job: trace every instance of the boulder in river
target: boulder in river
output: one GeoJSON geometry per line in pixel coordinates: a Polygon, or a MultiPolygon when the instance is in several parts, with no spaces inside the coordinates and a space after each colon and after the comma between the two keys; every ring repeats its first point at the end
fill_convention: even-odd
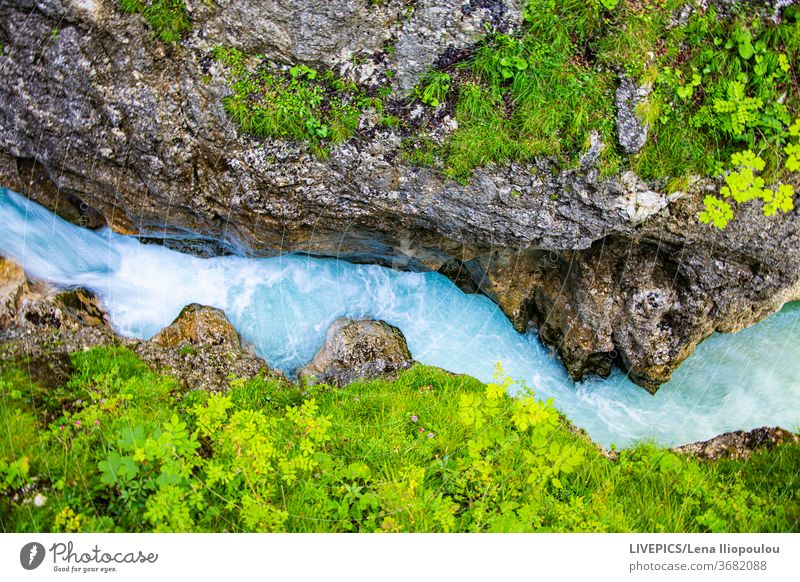
{"type": "Polygon", "coordinates": [[[33,328],[51,328],[75,331],[82,327],[110,329],[108,317],[97,296],[90,290],[79,288],[61,291],[44,282],[30,279],[19,265],[8,259],[0,257],[0,330],[6,334],[15,335],[29,331],[33,328]]]}
{"type": "Polygon", "coordinates": [[[0,329],[5,329],[9,326],[16,320],[17,308],[17,303],[24,290],[26,283],[26,278],[22,269],[17,264],[0,257],[0,329]]]}
{"type": "Polygon", "coordinates": [[[384,375],[391,374],[408,367],[412,364],[412,359],[404,336],[400,330],[383,321],[339,318],[328,329],[325,343],[309,364],[298,372],[298,377],[308,382],[326,383],[342,386],[359,379],[369,379],[384,375]]]}
{"type": "Polygon", "coordinates": [[[195,345],[220,346],[241,352],[241,341],[239,335],[222,310],[194,303],[184,307],[172,324],[162,330],[152,338],[152,342],[167,347],[177,347],[188,344],[195,345]]]}
{"type": "Polygon", "coordinates": [[[251,378],[260,373],[272,375],[279,374],[268,369],[265,361],[243,345],[239,335],[222,310],[194,303],[184,307],[176,319],[147,342],[142,342],[134,348],[138,355],[156,369],[166,369],[188,388],[215,391],[227,389],[233,378],[251,378]]]}

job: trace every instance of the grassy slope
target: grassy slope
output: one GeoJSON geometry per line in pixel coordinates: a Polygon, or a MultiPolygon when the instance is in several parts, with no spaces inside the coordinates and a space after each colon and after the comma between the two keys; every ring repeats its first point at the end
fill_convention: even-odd
{"type": "Polygon", "coordinates": [[[722,19],[712,8],[692,14],[685,23],[675,23],[675,16],[686,3],[681,0],[619,1],[612,11],[594,0],[528,0],[524,26],[514,35],[490,34],[472,59],[449,68],[453,79],[451,92],[459,128],[440,152],[448,175],[464,181],[474,169],[491,162],[524,161],[536,156],[550,156],[570,166],[588,146],[590,132],[597,132],[607,146],[600,161],[602,171],[609,174],[627,166],[646,179],[682,178],[690,174],[712,174],[726,167],[733,152],[751,147],[767,160],[770,178],[780,177],[788,126],[798,114],[798,80],[796,66],[800,41],[797,9],[788,8],[780,25],[761,18],[743,5],[739,13],[722,19]],[[638,113],[651,125],[650,138],[640,153],[630,156],[616,148],[615,95],[618,74],[622,72],[653,88],[649,100],[638,113]],[[730,91],[733,83],[741,85],[742,97],[732,100],[730,91]]]}
{"type": "Polygon", "coordinates": [[[584,439],[569,431],[567,422],[548,405],[531,399],[513,400],[503,395],[503,383],[484,385],[473,379],[418,365],[395,380],[359,383],[340,389],[318,387],[304,391],[293,385],[259,378],[234,380],[227,396],[181,391],[171,378],[155,374],[125,349],[104,348],[73,354],[73,376],[57,388],[40,386],[21,370],[5,364],[0,379],[0,528],[12,531],[798,531],[800,514],[800,446],[758,452],[748,461],[700,462],[646,444],[622,453],[619,461],[609,461],[584,439]],[[46,498],[44,505],[32,502],[38,492],[46,498]]]}

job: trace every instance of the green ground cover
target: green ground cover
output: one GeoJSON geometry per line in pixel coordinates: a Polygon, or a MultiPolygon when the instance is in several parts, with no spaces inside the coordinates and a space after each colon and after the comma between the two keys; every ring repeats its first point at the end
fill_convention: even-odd
{"type": "Polygon", "coordinates": [[[575,434],[551,405],[532,396],[512,399],[504,395],[508,379],[489,384],[418,365],[393,381],[378,380],[336,388],[325,386],[302,388],[285,381],[265,378],[233,379],[229,393],[184,392],[172,378],[154,373],[125,348],[98,348],[71,355],[72,377],[55,387],[32,381],[24,365],[3,363],[0,390],[0,527],[6,531],[389,531],[443,532],[462,531],[798,531],[800,515],[800,447],[787,445],[756,453],[747,461],[698,461],[646,444],[621,452],[618,460],[609,460],[583,437],[575,434]]]}

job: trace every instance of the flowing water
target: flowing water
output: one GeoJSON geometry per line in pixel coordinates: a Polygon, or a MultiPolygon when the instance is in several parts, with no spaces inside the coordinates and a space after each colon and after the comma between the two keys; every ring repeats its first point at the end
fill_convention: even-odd
{"type": "Polygon", "coordinates": [[[101,297],[119,334],[146,339],[171,322],[185,305],[194,302],[222,308],[238,331],[272,367],[290,373],[307,363],[322,344],[329,324],[340,316],[381,318],[403,330],[415,360],[490,381],[498,361],[507,374],[535,388],[539,397],[553,397],[557,407],[601,444],[623,446],[649,438],[663,445],[676,445],[706,439],[723,432],[774,424],[795,430],[800,422],[800,310],[795,304],[737,335],[715,335],[704,342],[654,397],[631,382],[619,370],[606,379],[593,379],[575,384],[534,334],[520,335],[494,303],[485,297],[464,294],[445,277],[435,273],[400,272],[381,267],[294,255],[255,259],[236,256],[201,259],[104,230],[95,233],[69,224],[36,204],[10,191],[0,189],[0,254],[20,263],[30,275],[63,286],[83,286],[96,291],[101,297]]]}

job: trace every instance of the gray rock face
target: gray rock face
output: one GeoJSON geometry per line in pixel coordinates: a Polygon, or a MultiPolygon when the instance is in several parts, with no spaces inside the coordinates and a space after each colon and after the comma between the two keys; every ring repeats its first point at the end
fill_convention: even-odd
{"type": "Polygon", "coordinates": [[[0,5],[0,182],[89,227],[106,222],[119,233],[192,232],[259,255],[295,250],[406,269],[455,272],[463,289],[484,291],[498,303],[521,331],[533,321],[545,341],[556,347],[573,376],[607,372],[612,364],[624,365],[636,380],[653,390],[710,332],[741,330],[798,296],[800,265],[797,214],[764,219],[756,203],[742,208],[723,234],[696,222],[705,184],[672,196],[630,174],[600,179],[589,155],[581,168],[561,172],[547,159],[526,165],[491,166],[477,172],[467,186],[446,180],[434,169],[406,166],[400,154],[402,135],[364,118],[359,134],[323,160],[311,156],[303,145],[275,140],[255,140],[238,133],[220,104],[227,91],[223,71],[207,57],[210,46],[229,41],[279,60],[304,59],[350,70],[342,56],[362,45],[368,52],[382,46],[386,18],[396,51],[351,72],[366,77],[395,66],[405,88],[426,65],[473,41],[483,20],[516,22],[520,7],[516,2],[419,0],[408,19],[391,20],[406,9],[396,0],[378,6],[354,1],[246,0],[215,11],[200,2],[191,3],[195,32],[178,46],[157,42],[139,16],[118,14],[111,3],[88,0],[11,0],[0,5]],[[309,40],[308,30],[328,33],[309,40]]]}
{"type": "Polygon", "coordinates": [[[703,226],[695,219],[702,205],[698,195],[674,201],[667,210],[638,229],[635,235],[608,235],[586,250],[561,252],[495,253],[490,260],[480,259],[485,275],[483,289],[496,300],[520,330],[530,321],[546,344],[556,347],[568,371],[576,380],[594,373],[606,376],[616,364],[627,370],[634,381],[654,392],[694,350],[698,343],[714,332],[734,333],[774,312],[786,302],[800,299],[800,265],[793,249],[800,243],[797,214],[775,220],[763,218],[759,206],[741,206],[738,217],[722,232],[703,226]],[[785,248],[772,257],[770,248],[785,248]]]}
{"type": "Polygon", "coordinates": [[[400,90],[406,92],[416,85],[419,76],[425,73],[446,50],[454,51],[469,46],[485,34],[487,24],[494,29],[507,31],[519,23],[524,3],[517,0],[465,0],[459,3],[448,0],[421,0],[413,4],[413,12],[400,28],[392,62],[397,68],[397,78],[400,90]]]}
{"type": "Polygon", "coordinates": [[[629,77],[623,75],[620,79],[619,85],[616,92],[617,122],[618,139],[625,152],[631,154],[636,153],[646,144],[649,128],[647,124],[643,123],[637,113],[637,107],[645,101],[650,91],[650,87],[640,87],[629,77]]]}
{"type": "Polygon", "coordinates": [[[376,5],[360,0],[220,0],[211,6],[203,2],[193,2],[193,15],[199,27],[198,36],[211,42],[235,47],[250,53],[261,53],[279,61],[320,63],[332,68],[349,60],[357,53],[372,53],[380,51],[390,36],[402,8],[402,2],[392,2],[376,5]]]}
{"type": "Polygon", "coordinates": [[[706,441],[689,444],[672,449],[676,452],[703,459],[714,460],[721,458],[748,459],[754,451],[764,448],[770,449],[782,444],[800,442],[798,435],[777,427],[762,427],[748,431],[738,431],[722,434],[706,441]]]}
{"type": "Polygon", "coordinates": [[[325,343],[310,364],[298,371],[298,378],[306,382],[324,383],[342,386],[357,380],[365,380],[397,372],[410,366],[413,362],[404,337],[400,330],[382,321],[341,318],[335,321],[328,330],[325,343]]]}
{"type": "Polygon", "coordinates": [[[352,71],[363,81],[374,78],[382,71],[390,69],[395,73],[396,85],[403,92],[408,92],[445,51],[457,51],[469,46],[485,34],[487,26],[497,30],[509,30],[520,22],[523,3],[518,0],[391,0],[372,2],[365,0],[222,0],[210,6],[203,2],[191,2],[196,31],[192,42],[206,49],[218,43],[233,46],[250,53],[259,53],[277,61],[315,63],[341,72],[352,71]],[[387,45],[394,48],[390,55],[383,52],[387,45]]]}

